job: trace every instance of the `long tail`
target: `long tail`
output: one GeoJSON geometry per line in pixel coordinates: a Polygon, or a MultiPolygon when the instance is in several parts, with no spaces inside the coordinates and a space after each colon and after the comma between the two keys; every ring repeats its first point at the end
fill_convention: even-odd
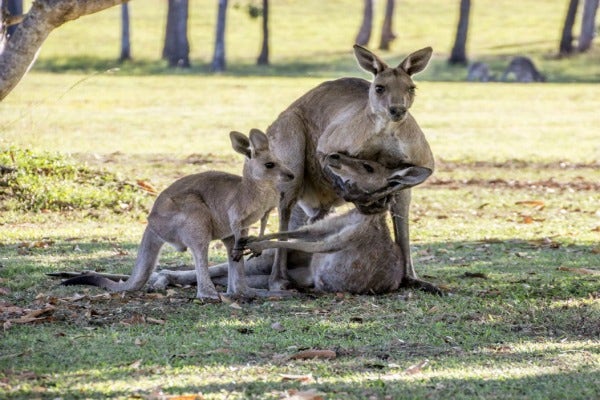
{"type": "Polygon", "coordinates": [[[135,266],[129,279],[117,282],[101,275],[89,274],[79,276],[65,280],[60,284],[65,285],[88,285],[100,287],[108,290],[114,292],[130,291],[139,290],[145,285],[156,266],[161,248],[165,242],[148,227],[147,227],[143,235],[138,254],[135,266]]]}

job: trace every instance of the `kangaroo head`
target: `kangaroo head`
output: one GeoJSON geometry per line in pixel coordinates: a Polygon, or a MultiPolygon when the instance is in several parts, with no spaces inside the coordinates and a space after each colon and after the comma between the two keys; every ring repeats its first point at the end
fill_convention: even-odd
{"type": "Polygon", "coordinates": [[[326,156],[325,161],[325,167],[334,178],[334,184],[345,200],[354,203],[361,212],[368,214],[378,213],[387,209],[393,193],[420,184],[430,176],[433,171],[428,168],[406,165],[396,169],[390,169],[377,162],[350,157],[340,153],[333,153],[326,156]]]}
{"type": "Polygon", "coordinates": [[[233,149],[246,157],[244,165],[244,177],[255,180],[262,180],[280,183],[288,182],[294,179],[294,175],[283,164],[270,150],[268,138],[265,133],[257,129],[252,129],[248,137],[241,133],[234,131],[230,132],[230,137],[233,149]]]}
{"type": "Polygon", "coordinates": [[[372,112],[387,121],[400,122],[404,121],[414,100],[416,86],[412,79],[413,75],[425,69],[431,57],[433,51],[431,47],[427,47],[410,54],[395,68],[391,68],[377,56],[365,48],[358,45],[354,45],[355,56],[360,66],[365,70],[372,73],[374,77],[369,90],[369,102],[372,112]]]}

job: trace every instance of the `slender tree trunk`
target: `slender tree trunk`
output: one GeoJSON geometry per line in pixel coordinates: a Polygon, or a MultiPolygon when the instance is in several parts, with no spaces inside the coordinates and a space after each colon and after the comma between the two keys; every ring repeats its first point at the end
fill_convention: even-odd
{"type": "MultiPolygon", "coordinates": [[[[22,14],[23,14],[23,0],[8,0],[7,3],[7,9],[10,15],[14,16],[18,16],[22,14]]],[[[16,29],[18,25],[18,24],[8,26],[7,32],[9,37],[13,34],[16,29]]]]}
{"type": "Polygon", "coordinates": [[[189,53],[190,49],[187,35],[189,0],[168,0],[167,22],[166,26],[165,41],[163,49],[163,58],[167,60],[170,67],[190,68],[189,53]]]}
{"type": "Polygon", "coordinates": [[[123,62],[127,60],[131,60],[130,35],[130,20],[128,2],[124,2],[122,5],[121,10],[121,51],[119,59],[120,62],[123,62]]]}
{"type": "Polygon", "coordinates": [[[584,2],[581,29],[581,31],[578,42],[578,48],[577,48],[579,52],[584,52],[590,49],[594,35],[596,14],[599,4],[599,0],[585,0],[584,2]]]}
{"type": "Polygon", "coordinates": [[[30,9],[0,54],[0,101],[8,95],[26,73],[33,62],[40,47],[52,30],[71,20],[76,19],[84,15],[91,14],[122,3],[125,0],[36,0],[32,4],[30,9]]]}
{"type": "Polygon", "coordinates": [[[561,36],[559,47],[559,55],[567,55],[573,53],[573,35],[572,33],[573,27],[576,17],[579,0],[569,0],[568,8],[561,36]]]}
{"type": "Polygon", "coordinates": [[[384,21],[382,27],[381,38],[380,42],[379,49],[384,50],[389,50],[390,44],[396,37],[395,33],[393,31],[393,16],[395,4],[395,0],[387,0],[384,21]]]}
{"type": "Polygon", "coordinates": [[[218,0],[218,11],[216,29],[215,45],[213,58],[211,68],[213,72],[222,72],[226,70],[225,47],[225,38],[226,16],[228,1],[226,0],[218,0]]]}
{"type": "Polygon", "coordinates": [[[269,31],[268,27],[269,7],[269,0],[263,0],[263,8],[262,31],[262,45],[260,54],[257,60],[257,65],[269,65],[269,31]]]}
{"type": "Polygon", "coordinates": [[[448,64],[467,64],[466,47],[466,43],[468,35],[469,18],[470,10],[470,0],[460,0],[460,11],[458,25],[454,45],[452,49],[451,54],[448,60],[448,64]]]}
{"type": "Polygon", "coordinates": [[[355,40],[355,43],[363,46],[367,45],[370,39],[372,29],[373,9],[373,0],[365,0],[364,3],[363,17],[361,25],[358,33],[355,40]]]}

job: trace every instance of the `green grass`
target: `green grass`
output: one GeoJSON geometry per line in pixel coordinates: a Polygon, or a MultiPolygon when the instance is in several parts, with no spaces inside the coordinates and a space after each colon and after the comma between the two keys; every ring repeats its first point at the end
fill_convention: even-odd
{"type": "MultiPolygon", "coordinates": [[[[195,288],[177,288],[161,294],[106,295],[99,289],[61,287],[45,272],[89,269],[127,273],[131,270],[153,196],[140,192],[138,180],[161,190],[179,176],[210,169],[240,173],[242,159],[230,149],[228,131],[267,127],[288,104],[321,81],[346,75],[363,76],[349,51],[360,20],[360,1],[272,1],[272,65],[266,70],[252,65],[258,52],[259,22],[248,18],[243,10],[230,9],[228,33],[229,72],[214,76],[209,71],[216,4],[210,0],[191,3],[190,32],[193,68],[189,71],[169,70],[159,58],[166,8],[162,0],[131,2],[134,63],[118,66],[118,7],[71,23],[54,32],[44,46],[35,67],[0,105],[0,166],[17,169],[0,177],[0,398],[156,398],[201,392],[205,399],[284,398],[286,391],[315,389],[328,399],[476,398],[591,399],[600,394],[600,277],[600,246],[600,144],[598,140],[600,63],[598,50],[563,60],[554,58],[564,11],[564,1],[525,1],[515,13],[513,1],[474,2],[468,54],[501,70],[513,54],[529,54],[549,77],[548,84],[465,84],[466,69],[446,67],[459,2],[399,1],[396,20],[397,42],[382,56],[396,64],[410,51],[432,44],[436,56],[426,72],[417,76],[418,97],[411,111],[427,135],[437,160],[437,170],[429,181],[414,190],[410,221],[413,256],[418,273],[447,291],[443,298],[408,290],[381,296],[324,295],[278,301],[266,300],[238,305],[194,302],[195,288]],[[289,356],[308,348],[335,350],[336,359],[294,360],[289,356]],[[18,323],[33,310],[45,310],[36,322],[18,323]],[[303,375],[307,382],[285,379],[285,375],[303,375]]],[[[191,256],[166,248],[160,266],[170,268],[191,264],[191,256]]],[[[224,261],[223,246],[212,245],[211,262],[224,261]]],[[[383,2],[377,2],[374,46],[383,2]]]]}

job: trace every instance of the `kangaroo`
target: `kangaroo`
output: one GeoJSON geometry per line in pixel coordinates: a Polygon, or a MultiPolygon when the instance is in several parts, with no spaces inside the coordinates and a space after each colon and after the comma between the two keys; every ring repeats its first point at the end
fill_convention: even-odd
{"type": "MultiPolygon", "coordinates": [[[[373,74],[373,82],[358,78],[343,78],[322,83],[299,98],[280,114],[267,130],[273,152],[294,173],[295,179],[286,187],[278,207],[280,232],[289,230],[292,209],[297,203],[313,222],[324,217],[331,208],[346,200],[351,201],[364,212],[378,212],[390,202],[396,240],[400,247],[408,279],[418,279],[410,258],[408,216],[411,195],[407,185],[384,198],[374,198],[372,194],[354,193],[352,197],[345,198],[349,193],[340,182],[335,180],[324,167],[324,160],[327,154],[340,153],[366,160],[376,161],[391,169],[402,169],[408,164],[434,171],[434,159],[426,138],[415,120],[408,111],[414,100],[416,89],[412,76],[426,68],[433,51],[429,46],[410,54],[395,68],[391,67],[366,48],[354,45],[354,53],[359,65],[365,70],[373,74]]],[[[277,250],[269,285],[274,290],[285,288],[288,284],[286,251],[282,248],[277,250]]]]}
{"type": "Polygon", "coordinates": [[[518,56],[513,58],[502,75],[501,80],[507,82],[509,75],[513,74],[517,82],[546,82],[546,77],[538,71],[533,62],[530,58],[522,56],[518,56]]]}
{"type": "Polygon", "coordinates": [[[483,62],[475,62],[469,66],[467,76],[467,80],[470,81],[489,82],[495,80],[495,75],[490,74],[489,65],[483,62]]]}
{"type": "MultiPolygon", "coordinates": [[[[297,288],[314,288],[322,292],[379,293],[394,291],[404,284],[410,285],[413,281],[407,281],[400,247],[392,240],[386,219],[386,208],[377,213],[365,214],[356,208],[341,215],[329,216],[312,224],[306,225],[294,231],[276,233],[245,240],[244,247],[262,255],[246,261],[246,272],[250,281],[257,287],[267,287],[274,254],[270,249],[281,248],[290,249],[288,271],[291,284],[297,288]],[[282,239],[295,239],[295,241],[273,241],[282,239]]],[[[426,168],[410,166],[402,170],[391,170],[376,162],[352,158],[341,154],[331,154],[325,158],[326,167],[331,174],[354,190],[364,193],[391,193],[404,187],[413,186],[425,180],[432,172],[426,168]]],[[[176,284],[193,284],[192,271],[175,271],[163,270],[158,273],[164,276],[163,283],[176,284]]],[[[227,280],[227,265],[223,264],[209,268],[210,274],[214,282],[223,283],[227,280]]],[[[420,281],[419,287],[426,290],[432,284],[420,281]]]]}
{"type": "Polygon", "coordinates": [[[259,291],[249,287],[245,274],[240,242],[247,234],[249,226],[260,219],[263,233],[269,212],[276,207],[279,196],[279,185],[295,177],[270,150],[267,135],[254,128],[248,137],[238,132],[229,133],[233,149],[246,157],[242,177],[214,170],[184,177],[174,182],[158,196],[148,218],[148,225],[144,232],[137,258],[131,277],[123,282],[116,282],[96,274],[83,275],[64,281],[65,285],[85,284],[97,286],[116,292],[142,289],[155,268],[162,246],[167,242],[181,252],[189,248],[193,254],[195,266],[195,277],[198,285],[197,294],[198,299],[219,300],[219,295],[208,274],[208,248],[211,240],[220,239],[225,245],[228,255],[228,281],[227,294],[248,297],[262,295],[259,291]]]}

